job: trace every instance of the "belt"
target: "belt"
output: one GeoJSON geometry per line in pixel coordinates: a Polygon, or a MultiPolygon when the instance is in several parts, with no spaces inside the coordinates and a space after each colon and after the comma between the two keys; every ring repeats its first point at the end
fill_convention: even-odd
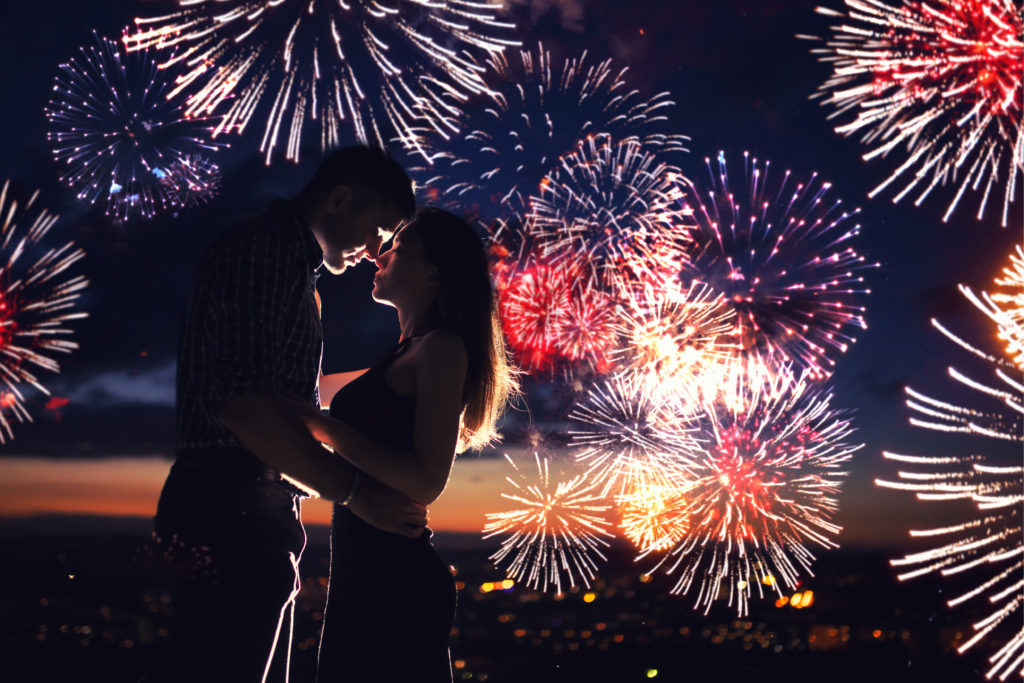
{"type": "Polygon", "coordinates": [[[254,477],[259,480],[277,483],[285,487],[295,495],[308,498],[309,494],[291,483],[278,472],[247,450],[238,448],[183,449],[177,453],[175,465],[191,471],[198,471],[212,476],[242,479],[246,477],[254,477]]]}

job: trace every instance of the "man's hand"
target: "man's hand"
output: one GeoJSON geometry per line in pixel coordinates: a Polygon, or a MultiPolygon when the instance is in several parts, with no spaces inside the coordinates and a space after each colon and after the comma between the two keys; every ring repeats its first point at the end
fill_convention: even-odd
{"type": "Polygon", "coordinates": [[[369,524],[384,531],[411,538],[415,538],[421,535],[426,524],[427,511],[425,506],[367,476],[363,475],[359,478],[355,494],[348,507],[360,518],[369,524]]]}
{"type": "Polygon", "coordinates": [[[282,407],[286,410],[300,419],[312,433],[319,421],[323,419],[323,414],[320,408],[314,405],[308,400],[302,398],[295,393],[281,390],[276,393],[282,407]]]}

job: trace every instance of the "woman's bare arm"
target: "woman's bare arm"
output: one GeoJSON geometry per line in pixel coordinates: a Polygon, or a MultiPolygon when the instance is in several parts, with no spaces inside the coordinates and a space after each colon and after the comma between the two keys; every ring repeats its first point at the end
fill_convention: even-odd
{"type": "Polygon", "coordinates": [[[414,450],[410,452],[391,448],[371,439],[340,420],[308,411],[301,416],[315,438],[330,445],[338,453],[366,474],[426,505],[436,499],[445,488],[455,453],[462,405],[462,395],[467,362],[464,344],[456,334],[440,330],[424,337],[415,348],[414,358],[417,386],[414,432],[414,450]]]}
{"type": "Polygon", "coordinates": [[[320,403],[323,408],[329,406],[333,398],[338,391],[369,370],[364,368],[360,370],[350,371],[325,375],[321,374],[318,380],[318,387],[320,403]]]}

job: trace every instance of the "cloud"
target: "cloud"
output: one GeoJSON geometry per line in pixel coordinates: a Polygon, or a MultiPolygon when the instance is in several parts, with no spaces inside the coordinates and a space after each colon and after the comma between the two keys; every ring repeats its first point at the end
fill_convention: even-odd
{"type": "Polygon", "coordinates": [[[504,0],[504,5],[506,9],[510,6],[525,7],[529,8],[529,15],[532,22],[536,23],[539,18],[550,13],[557,14],[562,27],[568,30],[579,32],[583,30],[585,13],[584,8],[587,0],[504,0]]]}
{"type": "Polygon", "coordinates": [[[858,374],[856,380],[868,394],[880,399],[899,399],[903,397],[905,388],[910,378],[905,374],[894,376],[886,371],[885,366],[876,366],[858,374]]]}
{"type": "Polygon", "coordinates": [[[68,378],[52,383],[50,388],[53,395],[68,398],[73,405],[86,405],[102,408],[124,405],[173,406],[175,399],[175,384],[176,362],[170,359],[163,364],[144,371],[118,370],[111,370],[76,379],[68,378]]]}

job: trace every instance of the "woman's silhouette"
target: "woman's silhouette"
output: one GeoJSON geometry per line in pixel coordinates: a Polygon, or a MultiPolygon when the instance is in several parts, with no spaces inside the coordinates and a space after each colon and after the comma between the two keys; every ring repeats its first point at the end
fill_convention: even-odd
{"type": "MultiPolygon", "coordinates": [[[[400,342],[369,370],[323,376],[320,385],[322,403],[330,405],[329,417],[306,410],[303,417],[311,432],[366,474],[427,505],[444,491],[456,450],[481,447],[495,438],[495,421],[517,385],[507,360],[482,240],[464,220],[439,209],[423,209],[395,236],[392,248],[378,256],[373,298],[396,307],[401,330],[400,342]]],[[[319,653],[318,683],[386,681],[419,682],[452,681],[447,640],[454,616],[455,590],[451,573],[430,542],[430,530],[414,540],[374,529],[337,503],[333,519],[330,586],[319,653]]]]}

